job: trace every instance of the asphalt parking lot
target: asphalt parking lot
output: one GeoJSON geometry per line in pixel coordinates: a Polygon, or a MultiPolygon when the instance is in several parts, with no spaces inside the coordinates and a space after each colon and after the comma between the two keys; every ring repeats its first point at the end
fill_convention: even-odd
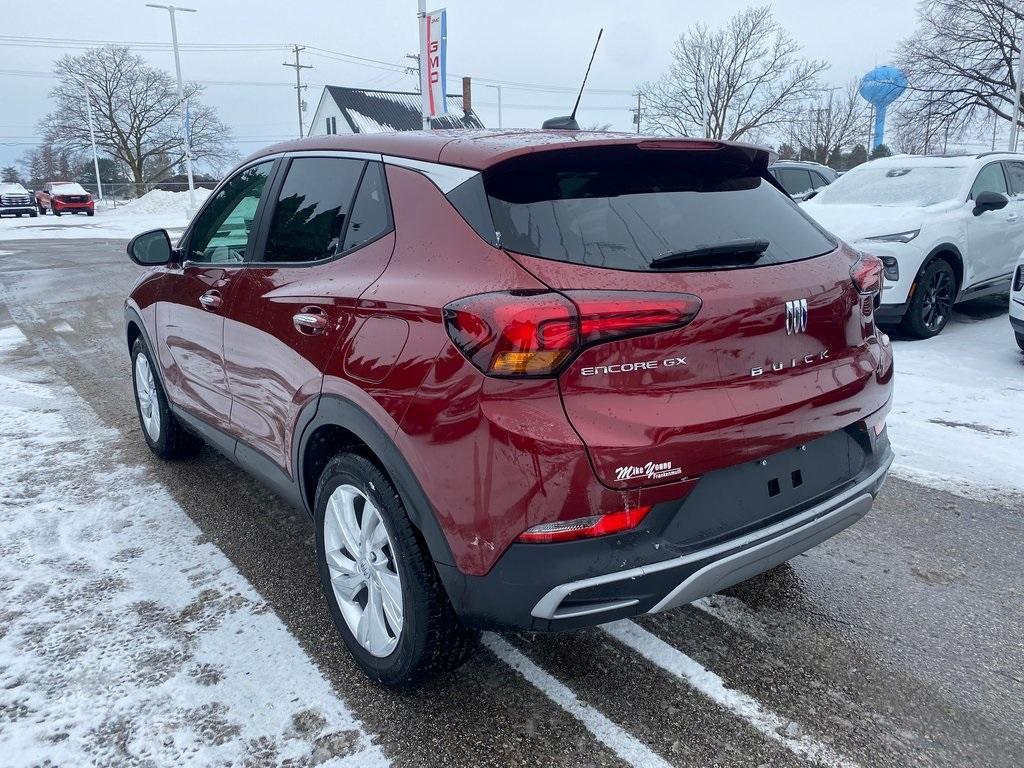
{"type": "Polygon", "coordinates": [[[863,766],[1016,766],[1024,764],[1024,581],[1021,565],[1024,536],[1024,499],[1009,494],[995,501],[963,498],[892,476],[870,515],[853,528],[780,568],[685,609],[568,635],[489,635],[469,663],[452,676],[410,693],[396,694],[376,688],[350,662],[322,602],[312,559],[312,532],[308,521],[209,449],[189,462],[160,464],[146,449],[135,417],[122,324],[122,301],[141,272],[125,258],[123,240],[0,241],[0,321],[15,324],[41,358],[118,435],[118,461],[145,467],[268,604],[395,766],[670,764],[710,766],[858,765],[863,766]]]}

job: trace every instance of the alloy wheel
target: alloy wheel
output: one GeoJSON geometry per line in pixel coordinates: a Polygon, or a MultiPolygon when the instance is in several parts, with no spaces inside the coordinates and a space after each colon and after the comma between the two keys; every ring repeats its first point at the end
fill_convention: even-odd
{"type": "Polygon", "coordinates": [[[155,379],[147,358],[146,354],[137,354],[135,364],[135,389],[142,423],[150,439],[155,442],[159,439],[161,430],[159,406],[155,379]]]}
{"type": "Polygon", "coordinates": [[[923,286],[924,296],[921,307],[921,315],[924,325],[932,332],[936,332],[941,329],[951,313],[954,300],[954,282],[952,277],[946,270],[939,270],[934,272],[928,284],[923,286]]]}
{"type": "Polygon", "coordinates": [[[392,541],[377,507],[358,489],[350,485],[340,485],[329,497],[324,518],[324,532],[325,555],[333,591],[342,615],[351,633],[365,650],[375,657],[384,657],[393,652],[399,641],[404,621],[402,587],[392,541]]]}

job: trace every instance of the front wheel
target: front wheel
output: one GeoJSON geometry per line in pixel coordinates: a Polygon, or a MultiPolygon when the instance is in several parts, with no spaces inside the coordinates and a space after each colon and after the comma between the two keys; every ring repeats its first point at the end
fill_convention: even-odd
{"type": "Polygon", "coordinates": [[[462,626],[454,612],[431,559],[389,478],[372,462],[361,455],[348,453],[336,456],[326,465],[317,487],[315,506],[316,556],[321,585],[335,625],[355,661],[372,680],[392,688],[410,687],[432,675],[458,667],[469,655],[479,634],[462,626]]]}
{"type": "Polygon", "coordinates": [[[62,214],[55,208],[51,208],[51,213],[52,211],[53,215],[58,217],[62,214]]]}
{"type": "Polygon", "coordinates": [[[919,339],[931,338],[939,334],[948,322],[951,315],[957,292],[956,276],[950,264],[943,259],[937,258],[928,263],[918,278],[915,291],[903,320],[903,329],[912,336],[919,339]]]}
{"type": "Polygon", "coordinates": [[[1024,351],[1024,333],[1015,333],[1016,342],[1021,350],[1024,351]]]}
{"type": "Polygon", "coordinates": [[[202,444],[201,439],[185,430],[172,413],[148,349],[140,336],[132,346],[133,380],[136,407],[144,438],[152,451],[161,458],[170,459],[184,457],[196,453],[202,444]]]}
{"type": "Polygon", "coordinates": [[[39,211],[33,210],[29,212],[30,217],[37,217],[39,211]]]}

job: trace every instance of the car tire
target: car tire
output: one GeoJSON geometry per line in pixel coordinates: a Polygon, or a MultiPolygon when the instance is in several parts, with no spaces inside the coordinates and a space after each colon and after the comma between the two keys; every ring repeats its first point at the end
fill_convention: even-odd
{"type": "Polygon", "coordinates": [[[90,217],[94,216],[94,211],[92,210],[88,210],[86,213],[86,215],[90,217]]]}
{"type": "Polygon", "coordinates": [[[41,216],[46,214],[46,209],[42,206],[37,204],[38,212],[41,216]]]}
{"type": "Polygon", "coordinates": [[[29,216],[34,218],[38,216],[38,211],[34,210],[29,212],[29,216]]]}
{"type": "Polygon", "coordinates": [[[917,279],[914,293],[902,322],[902,330],[914,338],[925,339],[938,335],[943,329],[951,316],[958,289],[956,276],[951,265],[943,258],[935,258],[926,264],[917,279]]]}
{"type": "Polygon", "coordinates": [[[1021,351],[1024,351],[1024,333],[1015,333],[1016,341],[1021,351]]]}
{"type": "Polygon", "coordinates": [[[61,214],[57,209],[51,207],[51,211],[53,215],[58,217],[62,215],[61,214]]]}
{"type": "Polygon", "coordinates": [[[456,668],[468,658],[480,634],[464,627],[455,614],[426,546],[409,518],[393,483],[376,464],[360,454],[342,453],[330,460],[320,476],[315,495],[315,527],[316,561],[322,587],[334,624],[357,664],[371,680],[391,688],[408,688],[436,675],[456,668]]]}
{"type": "Polygon", "coordinates": [[[147,444],[154,454],[164,459],[175,459],[194,455],[202,447],[202,440],[184,428],[171,411],[151,355],[141,336],[133,344],[131,356],[132,363],[133,389],[140,426],[147,444]]]}

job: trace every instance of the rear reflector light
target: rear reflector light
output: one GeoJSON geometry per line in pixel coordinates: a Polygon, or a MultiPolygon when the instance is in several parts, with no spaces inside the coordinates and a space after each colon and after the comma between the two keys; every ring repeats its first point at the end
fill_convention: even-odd
{"type": "Polygon", "coordinates": [[[880,293],[882,289],[884,266],[880,258],[867,254],[861,254],[859,259],[850,269],[851,278],[859,293],[864,294],[871,294],[880,293]]]}
{"type": "Polygon", "coordinates": [[[567,291],[562,293],[546,292],[498,292],[476,295],[452,302],[443,309],[446,328],[452,340],[473,364],[485,374],[496,376],[553,376],[583,348],[599,342],[682,327],[695,317],[701,306],[700,298],[690,294],[619,291],[567,291]]]}
{"type": "Polygon", "coordinates": [[[560,521],[533,526],[518,537],[519,542],[532,543],[546,543],[567,541],[606,535],[629,530],[636,527],[651,510],[652,506],[642,506],[634,509],[564,521],[560,521]]]}

